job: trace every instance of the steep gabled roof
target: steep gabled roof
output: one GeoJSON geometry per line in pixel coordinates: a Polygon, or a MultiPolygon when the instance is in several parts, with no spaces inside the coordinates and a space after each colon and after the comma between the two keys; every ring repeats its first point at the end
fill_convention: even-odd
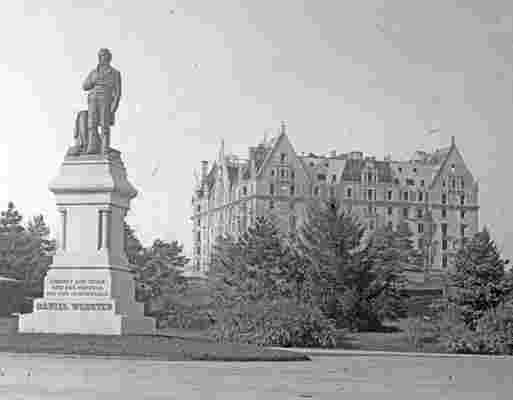
{"type": "MultiPolygon", "coordinates": [[[[261,165],[257,170],[256,176],[259,177],[262,173],[268,163],[269,163],[280,144],[286,137],[288,141],[288,138],[282,126],[282,130],[278,137],[272,142],[272,147],[267,153],[261,165]]],[[[299,161],[306,175],[310,178],[310,174],[302,161],[300,157],[297,156],[294,149],[293,149],[296,157],[299,161]]],[[[292,145],[289,140],[290,145],[292,145]]]]}
{"type": "Polygon", "coordinates": [[[451,145],[448,149],[444,149],[443,148],[444,152],[440,152],[439,156],[442,157],[444,154],[445,156],[442,160],[440,157],[441,161],[441,164],[439,168],[429,186],[429,189],[432,189],[442,173],[451,155],[454,151],[457,151],[455,143],[454,137],[453,135],[451,145]]]}

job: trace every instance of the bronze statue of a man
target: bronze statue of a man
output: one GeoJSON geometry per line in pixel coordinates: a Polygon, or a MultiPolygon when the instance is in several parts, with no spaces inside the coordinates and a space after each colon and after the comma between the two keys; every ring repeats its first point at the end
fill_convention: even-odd
{"type": "Polygon", "coordinates": [[[113,68],[110,64],[112,57],[111,52],[107,49],[103,48],[98,51],[98,58],[99,62],[96,68],[90,72],[83,84],[83,89],[88,92],[88,140],[86,152],[89,154],[98,153],[96,137],[98,137],[98,126],[101,126],[101,152],[106,153],[110,146],[110,127],[114,124],[115,116],[119,103],[121,95],[121,79],[120,72],[113,68]]]}

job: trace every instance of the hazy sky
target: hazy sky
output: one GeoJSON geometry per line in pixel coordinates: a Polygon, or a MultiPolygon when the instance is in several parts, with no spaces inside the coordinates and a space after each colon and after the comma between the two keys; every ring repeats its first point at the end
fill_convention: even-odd
{"type": "Polygon", "coordinates": [[[146,244],[156,237],[181,240],[189,251],[192,236],[190,223],[193,171],[203,159],[214,160],[223,137],[228,151],[246,156],[248,146],[257,144],[266,131],[276,133],[281,119],[287,122],[289,136],[297,152],[319,152],[360,150],[380,158],[389,153],[396,159],[407,158],[417,149],[431,150],[448,145],[453,134],[468,166],[480,183],[480,223],[491,227],[493,235],[508,257],[513,256],[511,162],[513,126],[513,6],[511,1],[446,0],[365,1],[233,0],[131,1],[32,1],[4,3],[0,17],[0,121],[0,195],[1,209],[11,199],[26,217],[43,212],[55,232],[57,220],[54,198],[47,188],[71,142],[76,111],[86,107],[86,94],[80,89],[84,77],[96,65],[98,48],[107,47],[113,51],[113,65],[122,72],[123,94],[112,135],[112,146],[121,150],[130,180],[140,190],[128,218],[146,244]],[[441,128],[441,134],[429,136],[425,133],[429,127],[441,128]]]}

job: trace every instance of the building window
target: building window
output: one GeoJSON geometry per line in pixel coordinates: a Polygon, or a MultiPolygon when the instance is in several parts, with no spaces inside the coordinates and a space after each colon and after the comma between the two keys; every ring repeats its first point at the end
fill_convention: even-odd
{"type": "Polygon", "coordinates": [[[291,171],[291,180],[294,180],[295,178],[295,172],[293,171],[291,171]]]}
{"type": "Polygon", "coordinates": [[[456,180],[455,178],[451,178],[451,183],[452,189],[455,189],[456,187],[456,180]]]}
{"type": "Polygon", "coordinates": [[[392,199],[392,192],[390,189],[387,194],[388,197],[387,197],[390,202],[392,199]]]}
{"type": "Polygon", "coordinates": [[[448,264],[447,256],[448,255],[444,254],[442,256],[442,266],[443,268],[447,268],[447,262],[448,264]]]}
{"type": "Polygon", "coordinates": [[[414,174],[415,173],[417,173],[417,169],[415,166],[413,169],[414,174]]]}
{"type": "Polygon", "coordinates": [[[247,187],[245,186],[243,186],[242,191],[243,195],[246,196],[247,194],[247,187]]]}
{"type": "Polygon", "coordinates": [[[455,164],[451,164],[451,172],[454,173],[455,171],[455,164]]]}
{"type": "Polygon", "coordinates": [[[416,201],[416,193],[413,191],[410,192],[410,197],[411,201],[416,201]]]}
{"type": "Polygon", "coordinates": [[[402,173],[402,169],[400,166],[398,169],[399,174],[400,173],[402,173]]]}
{"type": "Polygon", "coordinates": [[[374,226],[374,221],[371,220],[369,223],[369,230],[374,230],[375,224],[374,226]]]}
{"type": "Polygon", "coordinates": [[[424,231],[424,225],[423,223],[419,223],[418,226],[418,233],[423,233],[424,231]]]}
{"type": "Polygon", "coordinates": [[[447,204],[447,195],[448,194],[444,193],[442,195],[442,204],[447,204]]]}
{"type": "Polygon", "coordinates": [[[280,155],[280,159],[281,163],[284,163],[286,160],[286,155],[285,153],[281,153],[280,155]]]}
{"type": "Polygon", "coordinates": [[[403,199],[404,201],[408,201],[408,191],[404,191],[403,194],[403,199]]]}
{"type": "Polygon", "coordinates": [[[462,237],[465,236],[465,230],[466,226],[465,224],[461,224],[460,227],[460,234],[462,237]]]}
{"type": "Polygon", "coordinates": [[[285,172],[286,172],[283,168],[282,170],[281,168],[280,173],[281,178],[284,178],[285,176],[285,172]]]}
{"type": "Polygon", "coordinates": [[[196,210],[197,213],[201,212],[201,206],[199,205],[197,205],[196,210]]]}
{"type": "Polygon", "coordinates": [[[410,186],[414,186],[415,184],[414,180],[410,178],[407,178],[406,180],[406,184],[410,186]]]}
{"type": "Polygon", "coordinates": [[[337,178],[336,174],[333,174],[332,177],[332,184],[336,183],[337,178]]]}
{"type": "Polygon", "coordinates": [[[464,205],[465,201],[465,197],[466,196],[462,195],[460,197],[460,204],[463,205],[464,205]]]}
{"type": "Polygon", "coordinates": [[[387,214],[390,216],[394,215],[393,214],[393,209],[392,207],[388,207],[387,210],[387,214]]]}
{"type": "Polygon", "coordinates": [[[409,209],[406,207],[404,208],[403,209],[403,216],[404,218],[408,218],[409,213],[409,209]]]}
{"type": "Polygon", "coordinates": [[[399,185],[400,182],[398,178],[394,178],[394,183],[398,185],[399,185]]]}
{"type": "Polygon", "coordinates": [[[389,230],[393,230],[393,225],[392,221],[389,221],[387,225],[387,226],[389,230]]]}
{"type": "Polygon", "coordinates": [[[269,202],[269,207],[270,209],[274,209],[274,202],[275,201],[271,200],[269,202]]]}
{"type": "Polygon", "coordinates": [[[442,242],[442,250],[447,250],[448,246],[448,243],[447,239],[443,239],[442,242]]]}
{"type": "Polygon", "coordinates": [[[462,219],[466,218],[465,217],[465,210],[461,210],[460,213],[461,220],[462,219]]]}
{"type": "Polygon", "coordinates": [[[425,183],[426,182],[422,179],[421,181],[420,179],[420,186],[423,187],[424,187],[425,183]]]}
{"type": "Polygon", "coordinates": [[[421,209],[417,209],[417,218],[422,218],[423,216],[423,210],[421,209]]]}
{"type": "Polygon", "coordinates": [[[317,177],[318,181],[326,181],[326,175],[324,174],[318,174],[317,177]]]}
{"type": "Polygon", "coordinates": [[[348,188],[347,188],[346,192],[346,196],[347,198],[351,198],[352,196],[352,188],[350,187],[348,188]]]}
{"type": "Polygon", "coordinates": [[[275,175],[275,170],[273,169],[271,169],[271,176],[274,177],[275,175]]]}
{"type": "Polygon", "coordinates": [[[319,188],[320,187],[316,186],[314,188],[314,195],[317,196],[319,195],[319,188]]]}
{"type": "Polygon", "coordinates": [[[462,178],[461,176],[461,182],[460,180],[461,184],[461,188],[464,189],[465,185],[463,176],[462,178]]]}
{"type": "Polygon", "coordinates": [[[418,194],[418,201],[421,202],[423,201],[423,192],[419,191],[418,194]]]}
{"type": "Polygon", "coordinates": [[[290,188],[290,195],[293,196],[295,195],[295,185],[291,185],[290,188]]]}
{"type": "Polygon", "coordinates": [[[198,227],[201,226],[201,219],[198,218],[197,221],[197,225],[198,227]]]}
{"type": "Polygon", "coordinates": [[[446,208],[442,208],[441,213],[441,217],[445,219],[446,217],[447,219],[447,210],[446,208]]]}
{"type": "Polygon", "coordinates": [[[422,250],[424,247],[424,242],[423,238],[419,238],[417,243],[418,243],[417,245],[419,250],[422,250]]]}
{"type": "Polygon", "coordinates": [[[275,191],[274,189],[274,185],[272,182],[270,185],[270,195],[274,195],[275,191]]]}
{"type": "Polygon", "coordinates": [[[446,179],[442,180],[442,186],[445,187],[446,187],[446,180],[444,180],[446,179]]]}
{"type": "Polygon", "coordinates": [[[372,200],[372,189],[368,189],[367,192],[367,200],[370,200],[368,201],[372,200]]]}

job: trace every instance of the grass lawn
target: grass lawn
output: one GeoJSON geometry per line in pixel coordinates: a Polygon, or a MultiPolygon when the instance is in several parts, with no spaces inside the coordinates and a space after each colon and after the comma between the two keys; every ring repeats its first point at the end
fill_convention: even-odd
{"type": "Polygon", "coordinates": [[[157,335],[152,336],[136,335],[124,336],[84,335],[26,334],[5,334],[0,336],[0,352],[38,353],[76,355],[86,355],[167,360],[168,361],[203,360],[222,361],[309,361],[308,357],[293,352],[269,349],[251,345],[233,344],[223,344],[197,339],[188,339],[157,335]]]}

